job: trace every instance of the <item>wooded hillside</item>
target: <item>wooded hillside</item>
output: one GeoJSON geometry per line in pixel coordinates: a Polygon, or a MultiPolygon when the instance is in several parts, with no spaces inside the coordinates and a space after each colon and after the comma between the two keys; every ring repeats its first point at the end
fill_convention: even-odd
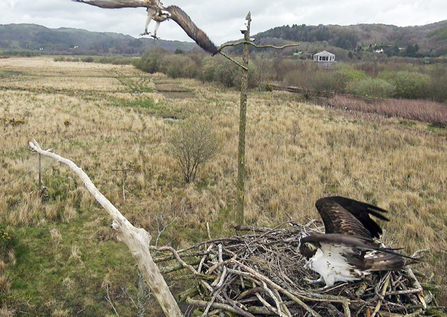
{"type": "MultiPolygon", "coordinates": [[[[399,55],[413,57],[422,57],[426,56],[435,57],[447,55],[447,20],[422,26],[407,27],[379,24],[362,24],[346,26],[334,25],[301,25],[297,24],[277,27],[255,35],[256,43],[280,45],[288,41],[310,43],[314,43],[327,48],[345,50],[343,55],[347,55],[346,51],[370,51],[383,49],[385,54],[389,56],[399,55]]],[[[189,42],[158,40],[156,41],[150,38],[135,38],[129,35],[106,32],[92,32],[80,29],[66,28],[52,29],[33,24],[9,24],[0,26],[0,53],[13,54],[19,52],[24,52],[37,54],[98,55],[112,54],[141,55],[151,47],[160,47],[171,52],[178,50],[184,51],[199,50],[195,43],[189,42]]],[[[285,50],[280,54],[291,54],[291,50],[285,50]]],[[[242,48],[236,47],[233,52],[238,53],[242,48]]],[[[300,50],[304,50],[302,44],[300,50]]]]}
{"type": "Polygon", "coordinates": [[[146,51],[149,47],[160,47],[172,52],[178,49],[184,51],[189,51],[197,48],[195,43],[175,41],[157,40],[150,38],[135,38],[129,35],[106,32],[92,32],[82,29],[64,28],[52,29],[33,24],[10,24],[8,25],[0,25],[0,52],[13,53],[19,51],[35,52],[41,54],[99,55],[110,54],[123,54],[140,55],[146,51]]]}
{"type": "Polygon", "coordinates": [[[349,50],[369,49],[367,48],[377,49],[397,46],[399,48],[407,48],[410,44],[414,47],[417,43],[419,54],[434,56],[446,55],[447,51],[447,20],[422,26],[402,27],[398,27],[393,25],[375,24],[362,24],[346,26],[332,25],[321,25],[315,26],[302,24],[302,25],[283,26],[274,28],[255,35],[258,40],[269,38],[279,38],[284,40],[302,42],[326,42],[330,45],[349,50]]]}

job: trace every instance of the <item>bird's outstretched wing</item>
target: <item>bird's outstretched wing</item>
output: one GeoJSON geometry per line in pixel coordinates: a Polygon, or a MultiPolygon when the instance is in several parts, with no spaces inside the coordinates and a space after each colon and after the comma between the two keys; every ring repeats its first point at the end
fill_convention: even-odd
{"type": "Polygon", "coordinates": [[[417,260],[418,259],[395,252],[397,249],[388,248],[384,248],[377,244],[370,238],[341,234],[333,233],[335,234],[313,234],[309,236],[305,237],[301,239],[301,244],[310,243],[317,244],[328,244],[336,246],[344,246],[357,249],[361,252],[363,257],[365,251],[375,251],[396,256],[413,260],[417,260]]]}
{"type": "Polygon", "coordinates": [[[375,206],[348,198],[337,196],[333,197],[327,197],[319,199],[316,203],[316,206],[323,220],[325,227],[325,232],[329,234],[341,234],[367,238],[378,237],[382,232],[381,228],[374,220],[370,218],[370,214],[375,216],[383,220],[387,221],[389,220],[379,213],[387,211],[375,206]]]}
{"type": "Polygon", "coordinates": [[[84,3],[96,6],[103,8],[125,8],[127,7],[132,8],[154,6],[160,1],[156,0],[72,0],[72,1],[84,3]]]}
{"type": "Polygon", "coordinates": [[[167,8],[163,8],[159,0],[72,0],[72,1],[84,3],[104,8],[119,8],[134,7],[132,8],[140,7],[153,8],[155,7],[159,9],[168,11],[170,15],[169,17],[177,23],[187,34],[193,40],[206,51],[214,55],[218,52],[217,48],[203,31],[197,27],[195,23],[191,19],[182,9],[176,6],[168,6],[167,8]]]}
{"type": "Polygon", "coordinates": [[[191,19],[182,9],[177,6],[169,6],[165,9],[170,13],[170,18],[176,22],[187,34],[193,40],[201,47],[206,51],[214,55],[218,52],[217,48],[203,31],[197,27],[195,23],[191,19]]]}

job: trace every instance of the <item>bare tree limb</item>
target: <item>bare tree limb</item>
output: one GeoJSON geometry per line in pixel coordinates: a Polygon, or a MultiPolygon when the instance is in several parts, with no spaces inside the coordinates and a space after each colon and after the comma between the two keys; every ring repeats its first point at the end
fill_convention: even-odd
{"type": "Polygon", "coordinates": [[[283,49],[288,47],[299,46],[299,44],[286,44],[282,46],[266,45],[257,45],[250,41],[241,40],[241,41],[231,43],[227,43],[222,45],[218,48],[218,52],[222,54],[221,50],[226,47],[236,46],[239,45],[243,44],[247,44],[251,45],[256,48],[268,48],[279,49],[283,49]]]}
{"type": "Polygon", "coordinates": [[[253,43],[248,43],[250,44],[256,48],[266,48],[283,49],[289,47],[299,46],[299,44],[286,44],[282,46],[277,47],[279,46],[269,45],[257,45],[253,43]]]}
{"type": "Polygon", "coordinates": [[[75,174],[79,176],[87,189],[110,215],[113,220],[112,228],[118,232],[118,238],[126,244],[135,260],[137,261],[139,268],[152,292],[166,316],[183,316],[168,286],[151,256],[149,249],[149,244],[152,236],[142,228],[135,228],[120,212],[96,187],[85,172],[70,160],[62,157],[48,150],[42,150],[38,142],[34,140],[28,144],[32,150],[40,154],[51,158],[68,166],[75,174]]]}
{"type": "Polygon", "coordinates": [[[236,64],[240,67],[244,69],[246,71],[248,71],[248,67],[245,66],[240,63],[234,59],[222,52],[219,52],[220,54],[231,61],[236,64]]]}

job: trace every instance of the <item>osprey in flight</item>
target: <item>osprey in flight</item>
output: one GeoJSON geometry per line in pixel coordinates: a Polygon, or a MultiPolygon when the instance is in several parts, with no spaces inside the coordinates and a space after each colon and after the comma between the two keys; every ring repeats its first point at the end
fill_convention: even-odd
{"type": "Polygon", "coordinates": [[[156,24],[152,37],[157,38],[157,31],[160,23],[168,19],[174,20],[187,34],[191,38],[201,47],[208,52],[214,55],[218,52],[216,47],[202,30],[198,28],[186,13],[180,8],[176,6],[172,6],[164,7],[162,3],[158,0],[74,0],[72,1],[80,2],[104,8],[122,8],[131,7],[129,8],[143,7],[147,7],[148,16],[144,33],[140,35],[144,35],[151,34],[147,31],[150,21],[155,20],[156,24]]]}
{"type": "Polygon", "coordinates": [[[406,263],[405,258],[413,258],[402,255],[391,249],[381,247],[373,238],[378,238],[382,231],[376,222],[369,217],[372,215],[382,220],[390,221],[381,214],[387,211],[369,204],[343,197],[336,196],[319,199],[315,204],[323,220],[325,228],[325,234],[315,234],[302,238],[300,244],[300,252],[308,261],[305,266],[320,274],[320,279],[312,282],[324,281],[326,284],[325,288],[333,286],[335,282],[342,281],[342,282],[359,280],[374,271],[392,271],[401,269],[406,263]]]}

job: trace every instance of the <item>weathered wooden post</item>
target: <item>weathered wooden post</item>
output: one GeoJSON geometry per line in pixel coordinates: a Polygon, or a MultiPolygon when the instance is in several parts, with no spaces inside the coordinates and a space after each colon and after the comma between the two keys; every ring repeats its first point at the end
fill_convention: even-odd
{"type": "Polygon", "coordinates": [[[277,47],[273,45],[257,45],[250,41],[250,35],[251,13],[249,12],[240,30],[243,35],[244,33],[244,40],[234,43],[230,43],[224,44],[218,48],[218,52],[222,55],[236,64],[242,69],[241,84],[240,114],[239,129],[238,163],[237,199],[236,214],[235,220],[237,224],[244,224],[244,211],[245,189],[246,163],[245,160],[245,139],[246,123],[247,101],[248,75],[249,44],[256,48],[266,48],[281,49],[292,46],[296,46],[299,44],[287,44],[280,47],[277,47]],[[243,50],[243,61],[240,63],[223,52],[222,49],[229,46],[236,46],[242,44],[244,45],[243,50]]]}
{"type": "Polygon", "coordinates": [[[244,211],[245,189],[245,147],[246,116],[247,108],[247,99],[248,77],[249,44],[250,38],[250,33],[251,13],[249,12],[240,31],[244,34],[243,55],[243,65],[246,68],[242,68],[241,85],[240,110],[239,135],[238,156],[238,170],[237,193],[237,199],[236,222],[238,224],[244,224],[244,211]]]}
{"type": "Polygon", "coordinates": [[[123,201],[125,202],[126,199],[125,194],[125,184],[127,177],[127,172],[132,171],[132,169],[126,169],[124,166],[124,164],[122,164],[122,169],[114,169],[111,171],[116,172],[121,172],[123,173],[122,186],[122,191],[123,201]]]}

